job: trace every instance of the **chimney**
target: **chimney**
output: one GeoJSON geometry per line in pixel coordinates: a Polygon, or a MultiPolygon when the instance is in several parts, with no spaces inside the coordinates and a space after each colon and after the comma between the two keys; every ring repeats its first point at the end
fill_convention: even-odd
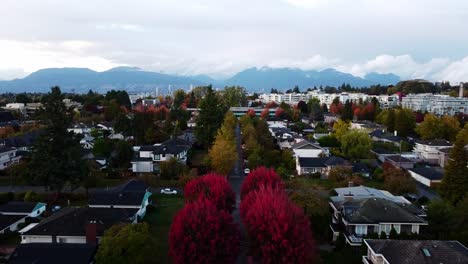
{"type": "Polygon", "coordinates": [[[462,82],[460,82],[459,94],[459,98],[463,98],[464,94],[464,83],[462,82]]]}
{"type": "Polygon", "coordinates": [[[97,222],[93,220],[90,220],[86,225],[85,229],[86,233],[86,243],[92,245],[97,245],[97,222]]]}

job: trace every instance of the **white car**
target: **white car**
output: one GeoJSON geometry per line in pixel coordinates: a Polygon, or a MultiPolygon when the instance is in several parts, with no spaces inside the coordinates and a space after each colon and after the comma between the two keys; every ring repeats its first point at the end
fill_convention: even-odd
{"type": "Polygon", "coordinates": [[[166,189],[161,189],[160,193],[163,194],[177,194],[177,190],[173,190],[169,188],[164,188],[166,189]]]}
{"type": "Polygon", "coordinates": [[[244,171],[245,174],[249,174],[250,173],[250,169],[249,168],[245,168],[244,171]]]}

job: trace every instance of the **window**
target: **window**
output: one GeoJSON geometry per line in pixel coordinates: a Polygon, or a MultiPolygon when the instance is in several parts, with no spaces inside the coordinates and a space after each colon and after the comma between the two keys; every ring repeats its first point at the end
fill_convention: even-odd
{"type": "Polygon", "coordinates": [[[393,226],[393,227],[397,233],[398,234],[400,234],[401,230],[401,225],[400,224],[396,224],[394,225],[393,226]]]}
{"type": "Polygon", "coordinates": [[[356,225],[355,227],[355,231],[356,235],[363,235],[367,234],[367,226],[365,225],[356,225]]]}
{"type": "Polygon", "coordinates": [[[414,233],[418,234],[419,232],[419,225],[412,225],[412,229],[411,232],[414,233]]]}
{"type": "Polygon", "coordinates": [[[388,235],[390,234],[391,230],[391,224],[380,224],[380,233],[383,232],[384,232],[388,235]]]}

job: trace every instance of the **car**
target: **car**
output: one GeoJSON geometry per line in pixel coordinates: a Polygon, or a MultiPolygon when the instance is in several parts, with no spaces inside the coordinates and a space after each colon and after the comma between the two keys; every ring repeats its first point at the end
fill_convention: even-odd
{"type": "Polygon", "coordinates": [[[244,171],[245,174],[249,174],[250,173],[250,169],[249,168],[245,168],[244,171]]]}
{"type": "Polygon", "coordinates": [[[172,189],[168,188],[164,188],[166,189],[161,189],[160,193],[163,194],[176,194],[178,193],[177,190],[172,189]]]}

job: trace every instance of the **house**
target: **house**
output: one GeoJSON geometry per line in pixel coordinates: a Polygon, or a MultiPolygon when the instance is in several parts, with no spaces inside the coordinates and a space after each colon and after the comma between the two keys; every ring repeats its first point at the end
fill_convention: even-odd
{"type": "Polygon", "coordinates": [[[436,185],[441,183],[444,175],[444,172],[442,168],[424,167],[420,168],[412,168],[408,170],[409,174],[417,181],[429,187],[433,187],[436,185]]]}
{"type": "MultiPolygon", "coordinates": [[[[385,190],[381,190],[364,186],[360,186],[350,187],[339,188],[335,188],[334,191],[338,197],[351,198],[380,198],[389,200],[398,203],[403,203],[410,204],[412,203],[402,196],[395,196],[389,192],[385,190]]],[[[423,214],[423,211],[419,212],[423,214]]]]}
{"type": "Polygon", "coordinates": [[[316,143],[313,143],[307,140],[303,140],[292,144],[291,147],[295,157],[305,157],[316,158],[325,155],[326,151],[316,143]]]}
{"type": "Polygon", "coordinates": [[[19,163],[21,156],[18,156],[17,153],[17,149],[12,147],[6,147],[2,146],[4,147],[0,147],[0,170],[3,170],[7,168],[13,164],[19,163]]]}
{"type": "Polygon", "coordinates": [[[94,257],[97,250],[97,246],[92,244],[60,244],[38,243],[29,243],[27,244],[20,244],[11,255],[8,260],[8,263],[25,264],[35,263],[36,264],[61,264],[65,263],[70,264],[90,264],[94,263],[94,257]]]}
{"type": "Polygon", "coordinates": [[[22,135],[20,136],[10,137],[0,140],[0,146],[11,147],[15,148],[19,151],[30,151],[31,148],[34,143],[39,136],[41,132],[37,130],[22,135]]]}
{"type": "Polygon", "coordinates": [[[114,208],[135,209],[137,210],[136,215],[134,222],[139,222],[145,215],[147,206],[151,203],[150,198],[152,194],[149,190],[148,186],[144,183],[140,181],[134,180],[130,180],[130,181],[122,185],[113,188],[108,190],[102,190],[92,193],[89,202],[89,207],[94,208],[114,208]]]}
{"type": "Polygon", "coordinates": [[[384,162],[386,157],[388,156],[392,156],[398,154],[394,152],[383,148],[373,148],[370,152],[376,155],[378,160],[383,163],[384,162]]]}
{"type": "Polygon", "coordinates": [[[455,241],[427,240],[394,240],[372,239],[365,239],[364,242],[367,248],[367,255],[363,256],[363,264],[401,264],[405,263],[418,264],[457,264],[468,263],[468,249],[459,242],[455,241]]]}
{"type": "Polygon", "coordinates": [[[94,145],[94,137],[88,134],[86,134],[80,141],[82,148],[87,149],[93,149],[94,145]]]}
{"type": "Polygon", "coordinates": [[[364,120],[362,121],[356,122],[352,122],[351,125],[351,129],[358,129],[368,131],[373,131],[377,129],[381,129],[381,126],[373,122],[364,120]]]}
{"type": "Polygon", "coordinates": [[[434,139],[436,140],[416,141],[413,151],[420,159],[422,159],[427,162],[434,164],[439,164],[439,166],[443,167],[447,161],[449,152],[453,145],[449,142],[445,140],[439,139],[434,139]]]}
{"type": "Polygon", "coordinates": [[[330,205],[333,211],[332,222],[330,226],[333,233],[333,239],[336,240],[340,233],[344,235],[347,243],[353,246],[357,246],[361,245],[364,236],[373,233],[381,234],[383,232],[389,235],[393,228],[398,234],[403,233],[409,234],[414,233],[419,234],[421,226],[425,226],[429,223],[422,218],[425,214],[422,210],[411,204],[403,203],[398,203],[385,198],[375,197],[376,198],[334,196],[330,198],[330,205]]]}
{"type": "Polygon", "coordinates": [[[339,167],[345,167],[352,168],[351,163],[344,159],[336,156],[329,157],[324,157],[314,158],[306,157],[300,158],[302,157],[296,157],[296,170],[298,175],[304,175],[316,173],[320,173],[322,179],[327,179],[329,173],[331,169],[339,167]]]}
{"type": "Polygon", "coordinates": [[[377,129],[369,133],[369,135],[373,141],[391,143],[398,147],[400,147],[400,145],[403,140],[404,139],[400,137],[395,134],[387,133],[385,130],[381,129],[377,129]]]}
{"type": "Polygon", "coordinates": [[[191,143],[179,138],[174,138],[166,141],[160,144],[140,146],[141,147],[136,147],[137,157],[131,161],[132,165],[132,171],[136,173],[147,172],[159,172],[159,162],[163,161],[167,161],[172,158],[176,158],[180,162],[185,164],[187,160],[187,156],[188,152],[191,147],[191,143]]]}
{"type": "Polygon", "coordinates": [[[414,167],[415,161],[409,159],[404,157],[401,155],[390,155],[392,156],[387,156],[385,157],[385,161],[389,162],[391,164],[395,167],[405,169],[409,169],[414,167]]]}
{"type": "Polygon", "coordinates": [[[12,201],[14,202],[9,202],[0,206],[0,233],[13,232],[17,230],[19,225],[26,222],[28,217],[34,218],[40,216],[46,209],[46,204],[42,203],[28,202],[20,202],[12,201]]]}
{"type": "Polygon", "coordinates": [[[62,244],[66,243],[77,244],[98,244],[105,231],[115,224],[124,223],[133,223],[138,209],[110,208],[97,208],[89,207],[83,208],[67,207],[62,209],[53,215],[45,219],[38,223],[31,224],[19,231],[22,244],[29,243],[55,243],[62,244]]]}
{"type": "Polygon", "coordinates": [[[87,134],[91,133],[91,127],[89,127],[86,125],[82,123],[76,123],[78,124],[74,124],[73,127],[67,129],[68,132],[74,132],[76,134],[87,134]]]}

